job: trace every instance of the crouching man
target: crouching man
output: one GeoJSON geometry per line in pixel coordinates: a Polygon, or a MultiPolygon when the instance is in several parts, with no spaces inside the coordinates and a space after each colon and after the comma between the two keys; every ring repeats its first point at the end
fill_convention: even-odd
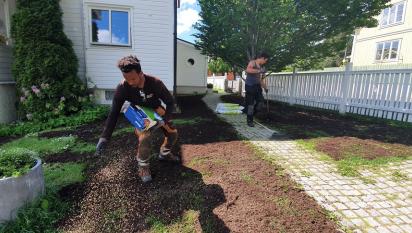
{"type": "MultiPolygon", "coordinates": [[[[164,124],[161,128],[165,137],[158,156],[160,160],[165,160],[178,162],[180,158],[172,154],[171,150],[177,139],[177,130],[171,124],[170,120],[174,105],[174,101],[172,96],[161,80],[146,74],[142,73],[140,62],[137,57],[130,55],[119,60],[118,67],[122,73],[123,79],[118,85],[115,91],[111,110],[106,121],[104,129],[96,147],[96,153],[101,154],[112,134],[122,107],[125,101],[129,101],[131,104],[149,107],[159,114],[164,119],[164,124]]],[[[151,131],[139,131],[135,128],[135,133],[138,140],[137,154],[138,168],[138,174],[144,183],[152,180],[149,164],[150,154],[150,149],[153,135],[151,131]]]]}

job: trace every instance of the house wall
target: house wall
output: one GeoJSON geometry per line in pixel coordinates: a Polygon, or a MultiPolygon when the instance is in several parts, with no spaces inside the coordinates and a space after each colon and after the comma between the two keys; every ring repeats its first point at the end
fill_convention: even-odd
{"type": "MultiPolygon", "coordinates": [[[[404,22],[394,26],[384,27],[379,26],[372,28],[362,28],[355,33],[355,36],[352,53],[352,61],[354,66],[366,66],[370,65],[393,64],[412,64],[412,2],[411,0],[405,0],[405,9],[404,22]],[[376,47],[378,42],[393,40],[401,38],[401,43],[399,53],[399,58],[397,61],[383,62],[379,62],[375,61],[376,47]]],[[[393,4],[403,1],[396,0],[390,2],[393,4]]],[[[375,18],[380,22],[381,18],[381,14],[375,18]]]]}
{"type": "Polygon", "coordinates": [[[177,45],[177,94],[184,94],[205,93],[207,89],[206,87],[207,83],[207,56],[203,55],[191,44],[178,40],[177,45]],[[188,61],[188,59],[194,59],[194,63],[192,66],[188,61]]]}
{"type": "Polygon", "coordinates": [[[97,102],[103,103],[108,102],[100,97],[104,97],[103,90],[113,90],[117,85],[122,77],[120,72],[116,66],[117,61],[122,57],[132,54],[137,56],[141,61],[142,68],[143,72],[152,75],[161,79],[169,90],[173,90],[173,37],[173,31],[174,6],[173,1],[167,0],[148,1],[140,0],[84,0],[84,19],[85,39],[86,75],[89,82],[89,86],[96,88],[97,102]],[[131,46],[116,46],[96,45],[90,44],[90,24],[91,18],[90,9],[94,7],[106,7],[112,9],[130,9],[131,23],[131,46]]]}
{"type": "MultiPolygon", "coordinates": [[[[12,50],[10,45],[0,45],[0,123],[8,123],[14,121],[16,118],[16,111],[15,107],[16,99],[16,95],[15,84],[11,73],[12,59],[12,50]]],[[[6,36],[10,38],[10,16],[15,10],[15,0],[8,0],[3,2],[2,2],[0,10],[0,19],[2,24],[1,26],[2,28],[1,33],[6,36]]],[[[10,43],[10,41],[7,42],[10,43]]]]}
{"type": "Polygon", "coordinates": [[[85,57],[83,29],[83,14],[82,16],[83,8],[83,0],[60,0],[60,6],[62,10],[63,14],[62,18],[64,26],[64,31],[68,38],[72,41],[74,50],[78,59],[79,68],[78,73],[79,78],[85,79],[86,70],[85,65],[85,57]]]}

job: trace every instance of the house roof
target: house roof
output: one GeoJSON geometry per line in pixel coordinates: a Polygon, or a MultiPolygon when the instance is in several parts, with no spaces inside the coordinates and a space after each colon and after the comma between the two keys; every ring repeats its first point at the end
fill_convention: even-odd
{"type": "Polygon", "coordinates": [[[194,47],[195,45],[195,44],[185,40],[178,38],[177,39],[177,40],[185,44],[190,45],[194,47]]]}

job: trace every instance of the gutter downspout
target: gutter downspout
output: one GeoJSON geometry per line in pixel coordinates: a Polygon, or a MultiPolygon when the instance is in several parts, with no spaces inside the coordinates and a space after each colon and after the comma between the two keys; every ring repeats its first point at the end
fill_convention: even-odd
{"type": "Polygon", "coordinates": [[[177,91],[177,9],[178,5],[177,4],[178,0],[174,0],[174,24],[173,41],[174,55],[174,60],[173,67],[174,65],[173,78],[173,95],[176,99],[177,91]]]}

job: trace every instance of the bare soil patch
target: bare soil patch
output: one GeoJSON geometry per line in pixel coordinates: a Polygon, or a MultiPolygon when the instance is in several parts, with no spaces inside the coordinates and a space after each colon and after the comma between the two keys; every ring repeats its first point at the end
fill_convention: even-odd
{"type": "MultiPolygon", "coordinates": [[[[151,219],[157,219],[167,226],[179,222],[188,211],[195,211],[197,218],[193,221],[195,232],[338,232],[336,224],[328,218],[328,214],[278,167],[262,160],[248,144],[240,140],[232,127],[218,118],[200,99],[187,97],[179,99],[182,113],[175,116],[187,124],[178,124],[179,140],[174,152],[182,157],[182,164],[160,162],[154,158],[151,163],[151,167],[154,180],[151,184],[142,184],[137,174],[137,163],[135,159],[136,139],[132,132],[113,137],[106,152],[100,157],[86,155],[82,158],[69,152],[49,156],[46,162],[87,162],[86,182],[74,185],[61,189],[60,194],[63,199],[74,203],[75,211],[58,223],[58,228],[64,232],[151,232],[151,219]]],[[[52,137],[74,135],[88,142],[96,142],[104,123],[98,122],[72,130],[43,133],[42,137],[52,137]]],[[[153,144],[153,155],[157,153],[163,138],[159,137],[153,144]]],[[[122,119],[120,125],[129,126],[122,119]]]]}
{"type": "MultiPolygon", "coordinates": [[[[336,112],[326,110],[305,108],[306,107],[292,106],[278,102],[269,101],[269,113],[264,109],[256,115],[257,119],[269,126],[285,132],[291,139],[309,139],[316,140],[316,149],[326,153],[334,159],[339,160],[351,155],[356,155],[368,159],[373,159],[381,157],[389,157],[393,156],[402,157],[411,156],[412,146],[412,124],[385,120],[381,119],[354,115],[353,114],[341,115],[336,112]]],[[[227,95],[222,97],[223,102],[229,102],[243,104],[243,97],[236,95],[227,95]]]]}

